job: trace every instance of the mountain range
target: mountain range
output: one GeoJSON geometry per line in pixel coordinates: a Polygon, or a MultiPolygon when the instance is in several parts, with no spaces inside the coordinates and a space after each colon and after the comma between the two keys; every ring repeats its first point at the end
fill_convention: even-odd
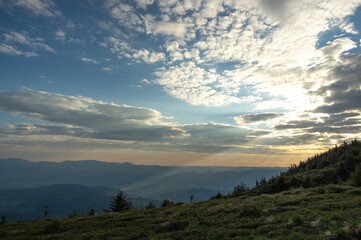
{"type": "Polygon", "coordinates": [[[113,163],[91,160],[55,162],[32,162],[22,159],[11,158],[9,159],[0,159],[0,214],[6,214],[11,220],[23,220],[37,218],[43,216],[42,207],[48,204],[50,213],[55,217],[64,217],[74,210],[79,214],[86,214],[93,208],[98,213],[102,212],[103,208],[107,208],[112,197],[120,190],[124,191],[135,207],[143,208],[150,202],[159,205],[164,198],[177,202],[190,202],[190,195],[194,195],[194,201],[202,201],[207,200],[218,192],[225,194],[230,193],[236,185],[243,183],[250,187],[254,186],[262,177],[267,179],[278,174],[286,169],[275,167],[191,167],[173,166],[139,165],[128,163],[113,163]]]}

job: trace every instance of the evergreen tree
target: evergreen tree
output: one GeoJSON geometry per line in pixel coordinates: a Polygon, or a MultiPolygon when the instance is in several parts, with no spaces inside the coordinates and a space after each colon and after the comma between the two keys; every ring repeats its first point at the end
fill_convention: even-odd
{"type": "Polygon", "coordinates": [[[126,195],[122,192],[124,191],[119,191],[117,195],[113,198],[110,204],[110,210],[113,212],[118,212],[126,210],[130,210],[132,206],[131,202],[128,202],[126,199],[126,195]]]}
{"type": "Polygon", "coordinates": [[[88,214],[88,216],[94,216],[95,214],[95,210],[93,209],[91,209],[88,214]]]}
{"type": "Polygon", "coordinates": [[[356,186],[361,186],[361,163],[357,165],[353,174],[352,175],[352,184],[356,186]]]}
{"type": "Polygon", "coordinates": [[[174,205],[174,202],[166,199],[164,200],[163,201],[163,202],[161,206],[161,207],[165,207],[169,206],[174,205]]]}
{"type": "Polygon", "coordinates": [[[1,218],[1,220],[0,224],[5,224],[7,221],[6,217],[4,214],[1,218]]]}
{"type": "Polygon", "coordinates": [[[149,209],[156,208],[156,207],[152,202],[148,202],[150,203],[145,207],[145,209],[149,209]]]}

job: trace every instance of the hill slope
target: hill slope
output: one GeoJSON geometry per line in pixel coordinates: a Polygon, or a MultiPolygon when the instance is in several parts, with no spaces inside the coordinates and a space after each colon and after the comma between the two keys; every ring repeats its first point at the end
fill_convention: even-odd
{"type": "Polygon", "coordinates": [[[119,240],[138,239],[207,239],[211,240],[222,239],[356,239],[361,237],[361,188],[357,187],[331,185],[303,190],[292,190],[276,194],[212,200],[199,203],[144,210],[133,210],[117,213],[111,213],[95,216],[68,218],[59,220],[41,220],[28,222],[8,223],[0,225],[0,239],[115,239],[119,240]]]}
{"type": "Polygon", "coordinates": [[[350,183],[361,187],[361,141],[354,140],[349,144],[345,142],[341,145],[320,154],[318,154],[302,162],[298,166],[292,165],[286,172],[282,172],[279,176],[273,177],[267,181],[263,180],[259,183],[248,194],[276,193],[293,188],[301,187],[306,188],[320,186],[333,183],[334,184],[350,183]]]}

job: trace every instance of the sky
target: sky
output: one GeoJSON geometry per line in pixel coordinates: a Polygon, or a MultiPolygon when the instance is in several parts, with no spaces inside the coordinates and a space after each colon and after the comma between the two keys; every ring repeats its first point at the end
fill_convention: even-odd
{"type": "Polygon", "coordinates": [[[20,157],[33,161],[96,160],[116,162],[131,162],[136,164],[238,166],[289,166],[334,146],[361,137],[361,0],[131,0],[78,0],[0,0],[0,158],[20,157]]]}

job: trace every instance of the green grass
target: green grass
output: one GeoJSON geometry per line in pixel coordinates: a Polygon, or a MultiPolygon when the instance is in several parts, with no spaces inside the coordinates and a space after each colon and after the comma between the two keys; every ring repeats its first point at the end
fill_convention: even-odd
{"type": "Polygon", "coordinates": [[[218,199],[197,203],[143,210],[131,210],[119,213],[109,213],[101,215],[93,216],[29,221],[25,222],[7,223],[0,225],[0,239],[119,239],[207,239],[211,240],[222,239],[355,239],[361,238],[361,187],[329,185],[315,188],[290,190],[275,194],[265,194],[257,196],[218,199]]]}

